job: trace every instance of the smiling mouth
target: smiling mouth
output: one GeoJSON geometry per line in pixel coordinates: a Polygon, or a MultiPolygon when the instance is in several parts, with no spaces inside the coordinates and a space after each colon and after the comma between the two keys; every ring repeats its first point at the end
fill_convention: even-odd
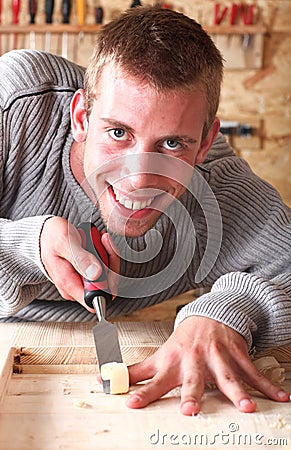
{"type": "Polygon", "coordinates": [[[160,194],[156,196],[140,199],[134,199],[130,198],[126,195],[113,186],[111,186],[112,189],[116,200],[117,202],[127,209],[133,211],[139,211],[151,206],[153,202],[160,194]]]}

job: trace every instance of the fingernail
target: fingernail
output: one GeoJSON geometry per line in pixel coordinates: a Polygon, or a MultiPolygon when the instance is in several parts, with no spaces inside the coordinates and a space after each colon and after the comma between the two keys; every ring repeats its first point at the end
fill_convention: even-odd
{"type": "Polygon", "coordinates": [[[86,278],[90,280],[94,280],[98,277],[99,273],[99,268],[96,264],[92,264],[86,269],[85,274],[86,278]]]}
{"type": "Polygon", "coordinates": [[[133,394],[135,395],[132,395],[129,397],[130,401],[136,403],[140,403],[142,400],[140,396],[133,394]]]}
{"type": "Polygon", "coordinates": [[[240,407],[245,407],[247,406],[254,405],[254,401],[251,399],[242,399],[239,404],[240,404],[240,407]]]}
{"type": "Polygon", "coordinates": [[[190,415],[194,416],[198,414],[199,412],[199,406],[198,402],[194,401],[187,401],[181,405],[181,410],[184,415],[190,415]]]}
{"type": "Polygon", "coordinates": [[[287,395],[288,397],[288,393],[282,390],[278,392],[277,393],[277,397],[279,397],[281,399],[286,398],[287,395]]]}

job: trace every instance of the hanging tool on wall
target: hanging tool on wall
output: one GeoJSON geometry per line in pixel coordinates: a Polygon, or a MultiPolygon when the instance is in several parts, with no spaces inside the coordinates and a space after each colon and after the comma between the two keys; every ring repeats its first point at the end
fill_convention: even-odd
{"type": "Polygon", "coordinates": [[[95,8],[95,23],[98,24],[102,24],[103,20],[104,12],[102,7],[100,6],[99,6],[95,8]]]}
{"type": "MultiPolygon", "coordinates": [[[[229,23],[230,26],[234,26],[236,24],[239,7],[238,5],[239,4],[233,3],[230,8],[229,23]]],[[[232,41],[233,35],[229,33],[227,41],[227,45],[230,46],[232,41]]]]}
{"type": "MultiPolygon", "coordinates": [[[[29,8],[30,24],[35,24],[35,18],[37,10],[37,1],[35,0],[29,0],[29,8]]],[[[30,47],[31,49],[35,49],[36,47],[35,32],[34,31],[30,31],[30,47]]]]}
{"type": "Polygon", "coordinates": [[[78,21],[78,25],[83,26],[85,22],[85,15],[86,5],[85,0],[77,0],[77,11],[78,21]]]}
{"type": "MultiPolygon", "coordinates": [[[[224,7],[220,13],[220,5],[219,3],[215,3],[214,6],[214,24],[215,26],[219,26],[224,19],[227,13],[229,8],[228,7],[224,7]]],[[[218,35],[214,34],[212,36],[213,41],[217,44],[217,36],[218,35]]]]}
{"type": "Polygon", "coordinates": [[[139,6],[142,6],[142,2],[141,4],[140,0],[133,0],[133,1],[130,6],[132,8],[139,6]]]}
{"type": "MultiPolygon", "coordinates": [[[[20,4],[20,0],[12,0],[12,21],[13,25],[18,25],[19,23],[19,18],[20,4]]],[[[18,37],[18,33],[14,33],[13,40],[13,48],[16,49],[17,47],[18,37]]]]}
{"type": "MultiPolygon", "coordinates": [[[[245,26],[251,25],[253,24],[254,12],[254,4],[248,4],[250,5],[242,4],[240,6],[242,19],[245,26]]],[[[251,35],[249,34],[243,34],[242,46],[244,50],[247,50],[251,43],[251,35]]]]}
{"type": "Polygon", "coordinates": [[[229,8],[228,7],[224,7],[220,15],[220,5],[219,3],[215,3],[214,6],[214,25],[220,25],[221,23],[224,19],[226,15],[229,8]]]}
{"type": "MultiPolygon", "coordinates": [[[[71,11],[71,0],[62,0],[62,19],[63,17],[62,23],[65,24],[69,24],[70,15],[71,11]]],[[[62,57],[67,58],[68,56],[68,34],[65,30],[62,34],[62,49],[61,53],[62,57]]]]}
{"type": "MultiPolygon", "coordinates": [[[[54,2],[54,0],[45,0],[45,10],[46,24],[52,24],[53,20],[54,2]]],[[[51,34],[50,32],[46,32],[45,35],[45,51],[48,52],[50,51],[51,41],[51,34]]]]}
{"type": "MultiPolygon", "coordinates": [[[[86,4],[85,0],[77,0],[77,10],[78,24],[81,28],[85,23],[85,16],[86,4]]],[[[74,45],[74,56],[73,58],[75,62],[77,59],[77,53],[79,46],[83,41],[84,37],[84,32],[81,30],[78,35],[77,43],[78,44],[74,45]]]]}

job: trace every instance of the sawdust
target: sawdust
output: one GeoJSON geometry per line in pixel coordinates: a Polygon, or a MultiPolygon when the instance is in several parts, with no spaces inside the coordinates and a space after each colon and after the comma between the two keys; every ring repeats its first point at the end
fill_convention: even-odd
{"type": "Polygon", "coordinates": [[[74,404],[75,407],[82,408],[89,408],[92,406],[90,405],[84,401],[78,400],[80,401],[76,401],[74,404]]]}
{"type": "Polygon", "coordinates": [[[283,418],[283,416],[279,415],[278,415],[276,419],[276,421],[269,425],[270,427],[271,428],[283,430],[290,431],[291,429],[291,420],[288,420],[288,418],[291,419],[291,417],[290,415],[283,418]]]}

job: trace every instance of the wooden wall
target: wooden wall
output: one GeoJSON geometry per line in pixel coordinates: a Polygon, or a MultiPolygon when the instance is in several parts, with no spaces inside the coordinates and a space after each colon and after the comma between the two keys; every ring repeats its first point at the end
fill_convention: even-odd
{"type": "MultiPolygon", "coordinates": [[[[250,124],[253,128],[254,136],[247,138],[232,138],[232,142],[238,153],[248,161],[255,172],[275,186],[280,192],[284,200],[291,206],[291,75],[291,0],[254,0],[256,25],[262,25],[266,28],[262,36],[263,45],[261,66],[254,68],[247,63],[243,69],[226,68],[225,73],[219,115],[222,120],[235,120],[243,124],[250,124]]],[[[62,54],[65,47],[66,57],[86,66],[94,42],[94,33],[78,33],[65,35],[51,33],[50,38],[50,51],[62,54]],[[68,50],[63,44],[67,38],[68,50]]],[[[34,47],[44,50],[48,43],[46,34],[34,33],[18,34],[16,42],[13,34],[3,34],[5,26],[12,23],[11,5],[12,0],[2,0],[2,23],[0,27],[1,53],[14,47],[34,47]]],[[[170,7],[186,14],[201,22],[206,27],[213,25],[214,0],[169,0],[170,7]]],[[[104,9],[104,21],[107,22],[131,5],[131,0],[116,0],[109,2],[102,0],[87,0],[86,23],[94,24],[94,7],[101,5],[104,9]]],[[[28,2],[22,0],[19,18],[20,24],[27,24],[29,20],[27,6],[28,2]]],[[[44,0],[38,0],[37,24],[45,23],[44,12],[44,0]]],[[[229,45],[231,39],[236,39],[236,50],[241,53],[242,35],[233,37],[227,35],[223,37],[229,45]]],[[[60,0],[55,0],[54,23],[61,23],[60,0]]],[[[71,23],[77,23],[75,2],[73,2],[71,23]]],[[[230,8],[233,2],[225,0],[220,4],[230,8]]],[[[228,25],[228,14],[221,25],[228,25]]],[[[143,4],[152,2],[144,0],[143,4]]]]}

